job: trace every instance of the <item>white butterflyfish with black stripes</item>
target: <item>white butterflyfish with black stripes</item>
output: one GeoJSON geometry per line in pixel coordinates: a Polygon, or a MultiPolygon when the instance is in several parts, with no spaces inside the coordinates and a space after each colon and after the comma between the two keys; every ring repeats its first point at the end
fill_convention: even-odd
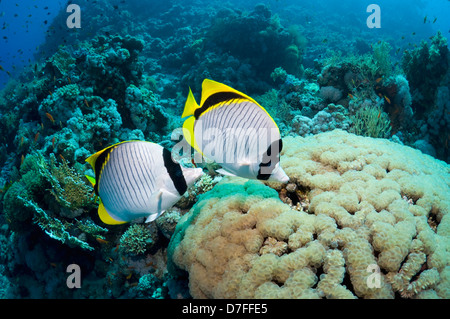
{"type": "Polygon", "coordinates": [[[125,141],[108,147],[90,156],[86,160],[93,168],[96,177],[85,175],[93,185],[95,193],[100,199],[98,211],[99,217],[104,223],[112,225],[125,223],[141,217],[146,217],[146,222],[151,222],[161,215],[165,210],[173,206],[187,190],[202,174],[202,168],[186,168],[173,161],[170,151],[155,143],[143,141],[125,141]]]}
{"type": "Polygon", "coordinates": [[[280,153],[282,149],[282,140],[278,126],[268,112],[252,98],[226,85],[206,78],[202,84],[201,101],[198,105],[190,88],[186,104],[181,118],[189,117],[183,122],[183,134],[187,142],[204,157],[221,165],[221,169],[216,171],[222,174],[238,176],[246,178],[281,182],[286,184],[290,179],[280,166],[280,153]]]}

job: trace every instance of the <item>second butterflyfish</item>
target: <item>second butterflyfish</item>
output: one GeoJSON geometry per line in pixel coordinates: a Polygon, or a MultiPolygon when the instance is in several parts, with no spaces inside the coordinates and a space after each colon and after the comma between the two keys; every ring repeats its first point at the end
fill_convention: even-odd
{"type": "Polygon", "coordinates": [[[140,217],[146,217],[146,222],[151,222],[161,215],[165,210],[173,206],[187,190],[202,174],[202,168],[186,168],[173,161],[170,151],[157,144],[144,141],[126,141],[108,147],[90,156],[86,160],[93,168],[96,177],[85,175],[93,185],[95,193],[100,199],[98,211],[100,219],[107,224],[122,224],[140,217]]]}
{"type": "Polygon", "coordinates": [[[290,180],[280,165],[280,153],[282,149],[282,142],[278,126],[266,110],[253,99],[245,94],[219,82],[205,79],[202,84],[201,101],[198,105],[190,88],[182,118],[188,117],[183,124],[183,134],[188,143],[203,156],[220,164],[222,168],[216,171],[225,175],[233,175],[246,178],[281,182],[286,183],[290,180]]]}

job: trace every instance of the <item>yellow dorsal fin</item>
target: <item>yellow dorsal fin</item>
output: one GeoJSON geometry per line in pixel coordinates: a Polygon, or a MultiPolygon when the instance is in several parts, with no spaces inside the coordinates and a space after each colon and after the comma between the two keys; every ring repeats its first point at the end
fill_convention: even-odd
{"type": "Polygon", "coordinates": [[[244,98],[254,103],[260,107],[271,119],[275,125],[276,126],[278,127],[275,121],[274,120],[264,107],[262,106],[255,100],[249,96],[224,84],[209,79],[205,79],[202,84],[202,97],[200,105],[204,105],[203,104],[208,97],[213,94],[220,92],[232,92],[240,95],[244,98]]]}
{"type": "Polygon", "coordinates": [[[95,164],[98,157],[104,152],[109,149],[117,146],[120,144],[126,143],[129,142],[136,142],[139,140],[127,140],[129,141],[124,141],[114,144],[103,149],[88,157],[85,161],[89,163],[91,165],[95,173],[95,164]]]}
{"type": "Polygon", "coordinates": [[[239,91],[234,89],[231,87],[219,82],[214,81],[209,79],[205,79],[202,84],[202,94],[201,101],[200,105],[203,105],[207,98],[212,95],[216,93],[223,92],[232,92],[240,95],[252,102],[260,106],[261,107],[254,99],[243,93],[239,91]]]}
{"type": "Polygon", "coordinates": [[[110,225],[117,225],[127,223],[124,221],[118,221],[111,217],[104,206],[101,200],[98,209],[98,213],[100,218],[103,223],[110,225]]]}
{"type": "Polygon", "coordinates": [[[191,89],[190,87],[189,89],[189,93],[186,101],[184,110],[182,114],[182,118],[189,116],[194,115],[194,112],[199,106],[196,101],[191,89]]]}

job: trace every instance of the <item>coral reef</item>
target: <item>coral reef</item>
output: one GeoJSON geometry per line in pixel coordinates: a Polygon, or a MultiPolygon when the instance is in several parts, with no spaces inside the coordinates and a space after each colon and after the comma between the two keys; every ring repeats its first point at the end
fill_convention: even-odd
{"type": "Polygon", "coordinates": [[[273,70],[277,67],[282,67],[289,73],[296,75],[300,75],[301,71],[302,52],[305,44],[302,38],[295,29],[287,29],[282,26],[278,15],[272,15],[271,11],[263,4],[255,5],[254,11],[246,14],[233,10],[229,10],[225,9],[218,12],[207,35],[209,42],[224,51],[229,52],[233,56],[251,65],[257,76],[268,78],[273,70]],[[237,35],[241,41],[234,41],[237,35]]]}
{"type": "Polygon", "coordinates": [[[402,66],[405,72],[411,88],[412,92],[415,110],[420,114],[424,113],[433,104],[436,91],[442,79],[447,72],[449,67],[449,50],[447,44],[447,40],[440,31],[431,40],[431,45],[422,40],[420,47],[413,50],[406,50],[402,58],[402,66]]]}
{"type": "Polygon", "coordinates": [[[144,225],[138,224],[134,224],[128,228],[126,232],[124,232],[120,239],[120,243],[119,248],[128,254],[133,255],[138,255],[143,254],[147,251],[151,249],[156,243],[158,237],[156,232],[156,228],[154,224],[144,225]]]}
{"type": "Polygon", "coordinates": [[[341,105],[329,104],[327,107],[320,111],[311,119],[308,116],[298,115],[293,118],[291,126],[292,127],[292,131],[295,135],[306,136],[323,132],[331,131],[337,128],[347,130],[352,123],[351,119],[348,116],[348,111],[341,105]]]}
{"type": "MultiPolygon", "coordinates": [[[[286,194],[293,204],[306,200],[296,190],[302,190],[310,205],[285,205],[273,190],[259,182],[226,178],[211,191],[203,195],[187,215],[180,220],[169,248],[169,255],[177,266],[189,273],[190,293],[197,298],[392,298],[397,295],[407,298],[449,298],[447,274],[450,265],[448,260],[450,191],[448,166],[416,150],[384,140],[361,137],[338,130],[305,138],[286,138],[282,154],[282,164],[295,187],[291,186],[286,194]]],[[[268,185],[280,190],[284,187],[274,183],[268,185]]]]}
{"type": "Polygon", "coordinates": [[[389,137],[390,129],[391,131],[390,121],[387,114],[380,109],[382,108],[372,107],[366,108],[360,108],[356,113],[353,119],[353,126],[350,130],[350,132],[360,135],[365,136],[377,138],[385,138],[389,137]]]}
{"type": "MultiPolygon", "coordinates": [[[[179,298],[200,297],[406,298],[449,298],[448,231],[448,166],[401,145],[408,145],[449,163],[450,73],[447,40],[441,32],[420,44],[417,39],[426,39],[435,31],[414,35],[403,22],[418,17],[415,4],[384,17],[410,15],[397,27],[361,31],[360,20],[350,16],[343,25],[341,12],[354,12],[344,3],[318,6],[311,1],[262,4],[255,2],[189,1],[152,0],[151,7],[144,1],[130,0],[117,2],[79,0],[83,17],[82,29],[61,28],[68,16],[64,9],[49,17],[45,42],[38,47],[25,68],[8,65],[13,54],[18,59],[25,52],[5,52],[0,69],[0,82],[7,74],[10,80],[0,92],[0,298],[179,298]],[[182,125],[180,114],[189,86],[196,92],[205,78],[215,79],[247,93],[264,106],[278,124],[285,143],[281,160],[292,178],[288,185],[225,178],[215,173],[212,164],[201,165],[206,173],[176,204],[150,225],[138,224],[111,226],[103,225],[97,215],[97,199],[84,174],[93,175],[84,160],[93,153],[120,141],[135,139],[152,141],[171,149],[176,142],[170,134],[182,125]],[[66,289],[67,265],[74,263],[82,268],[82,289],[66,289]],[[398,143],[353,136],[334,129],[385,139],[398,143]],[[335,12],[321,20],[329,9],[335,12]]],[[[178,159],[183,166],[192,166],[191,157],[178,159]]],[[[384,6],[387,13],[393,4],[384,6]]]]}

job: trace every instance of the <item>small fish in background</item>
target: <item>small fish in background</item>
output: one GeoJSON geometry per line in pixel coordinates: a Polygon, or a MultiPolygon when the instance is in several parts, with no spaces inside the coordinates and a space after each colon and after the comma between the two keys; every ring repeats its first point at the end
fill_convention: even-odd
{"type": "Polygon", "coordinates": [[[185,168],[173,161],[170,151],[157,144],[144,141],[126,141],[108,147],[90,156],[86,160],[93,168],[96,177],[85,175],[92,184],[96,195],[100,197],[100,202],[98,210],[99,216],[104,223],[112,225],[126,223],[140,217],[146,217],[146,222],[151,222],[161,215],[165,210],[173,206],[187,190],[203,173],[202,168],[185,168]]]}
{"type": "Polygon", "coordinates": [[[55,121],[53,117],[50,113],[46,112],[45,114],[47,118],[51,121],[52,124],[55,124],[55,121]]]}
{"type": "Polygon", "coordinates": [[[427,16],[425,16],[424,19],[424,25],[427,21],[427,16]]]}
{"type": "Polygon", "coordinates": [[[437,18],[434,18],[433,22],[434,24],[437,20],[437,18]]]}
{"type": "Polygon", "coordinates": [[[280,153],[282,149],[282,142],[280,133],[276,123],[264,108],[250,97],[224,84],[207,79],[202,82],[202,93],[200,106],[196,102],[191,89],[189,92],[182,118],[188,117],[183,124],[183,134],[188,143],[202,155],[215,161],[223,167],[216,172],[226,175],[237,176],[252,179],[266,180],[287,183],[289,178],[280,166],[280,153]]]}

